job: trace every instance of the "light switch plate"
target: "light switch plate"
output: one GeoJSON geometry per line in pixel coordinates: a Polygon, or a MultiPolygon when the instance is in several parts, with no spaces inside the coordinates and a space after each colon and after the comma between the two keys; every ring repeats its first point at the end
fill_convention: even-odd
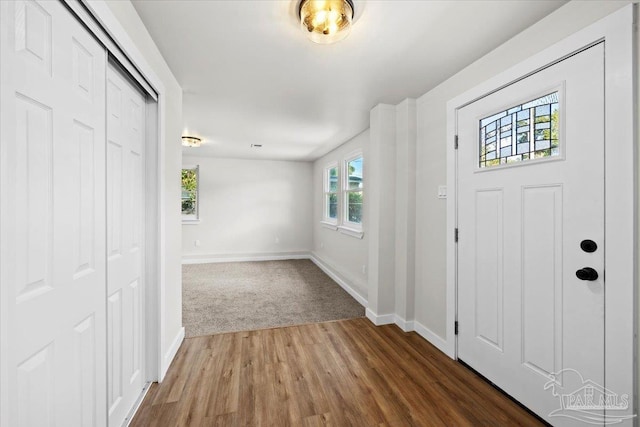
{"type": "Polygon", "coordinates": [[[438,186],[438,198],[441,199],[446,199],[447,197],[447,189],[446,185],[440,185],[442,186],[438,186]]]}

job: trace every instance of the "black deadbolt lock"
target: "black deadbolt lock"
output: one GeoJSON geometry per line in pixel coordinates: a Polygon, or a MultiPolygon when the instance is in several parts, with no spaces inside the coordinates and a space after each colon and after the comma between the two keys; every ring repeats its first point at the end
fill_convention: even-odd
{"type": "Polygon", "coordinates": [[[588,281],[593,281],[597,280],[599,276],[596,270],[590,267],[585,267],[575,272],[576,273],[576,277],[581,280],[588,281]]]}
{"type": "Polygon", "coordinates": [[[590,253],[592,253],[596,251],[598,247],[596,243],[592,240],[588,239],[584,240],[580,243],[580,245],[581,249],[585,252],[590,253]]]}

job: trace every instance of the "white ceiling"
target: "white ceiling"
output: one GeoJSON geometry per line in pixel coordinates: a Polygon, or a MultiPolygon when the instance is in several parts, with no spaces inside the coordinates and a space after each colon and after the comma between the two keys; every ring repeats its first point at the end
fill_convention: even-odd
{"type": "Polygon", "coordinates": [[[308,40],[299,27],[296,14],[297,0],[277,0],[161,1],[133,0],[134,5],[184,91],[183,100],[184,133],[201,137],[206,143],[200,148],[183,149],[190,154],[221,157],[308,160],[316,159],[367,128],[370,109],[378,103],[396,104],[407,97],[418,97],[565,3],[561,0],[435,1],[355,0],[356,20],[347,39],[332,45],[317,45],[308,40]],[[263,144],[262,149],[251,148],[250,144],[263,144]]]}

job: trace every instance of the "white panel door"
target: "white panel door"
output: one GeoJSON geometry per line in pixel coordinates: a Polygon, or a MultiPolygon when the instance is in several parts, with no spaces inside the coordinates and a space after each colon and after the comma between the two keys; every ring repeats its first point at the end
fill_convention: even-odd
{"type": "Polygon", "coordinates": [[[143,366],[143,277],[142,222],[144,211],[144,132],[145,100],[142,94],[110,63],[107,72],[107,279],[108,392],[109,424],[116,427],[122,424],[142,392],[145,384],[143,366]]]}
{"type": "Polygon", "coordinates": [[[58,1],[0,1],[2,37],[1,42],[1,215],[1,279],[3,407],[2,423],[8,426],[106,426],[106,321],[105,298],[106,281],[105,224],[105,86],[106,52],[58,1]]]}
{"type": "Polygon", "coordinates": [[[458,357],[553,425],[579,425],[575,418],[602,422],[603,411],[598,409],[561,411],[560,396],[590,394],[597,401],[604,381],[604,45],[599,44],[464,107],[458,113],[458,195],[458,318],[459,322],[458,357]],[[581,247],[582,240],[591,240],[598,248],[594,251],[581,247]]]}

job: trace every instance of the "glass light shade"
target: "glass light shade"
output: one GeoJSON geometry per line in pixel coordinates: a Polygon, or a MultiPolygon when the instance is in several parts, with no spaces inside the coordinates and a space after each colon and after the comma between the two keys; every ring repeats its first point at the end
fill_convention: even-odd
{"type": "Polygon", "coordinates": [[[182,136],[182,144],[183,146],[192,147],[200,147],[201,143],[201,139],[196,137],[186,136],[182,136]]]}
{"type": "Polygon", "coordinates": [[[351,0],[301,0],[300,9],[300,14],[301,28],[313,42],[321,44],[330,44],[344,39],[349,33],[351,28],[353,16],[353,5],[351,0]]]}

